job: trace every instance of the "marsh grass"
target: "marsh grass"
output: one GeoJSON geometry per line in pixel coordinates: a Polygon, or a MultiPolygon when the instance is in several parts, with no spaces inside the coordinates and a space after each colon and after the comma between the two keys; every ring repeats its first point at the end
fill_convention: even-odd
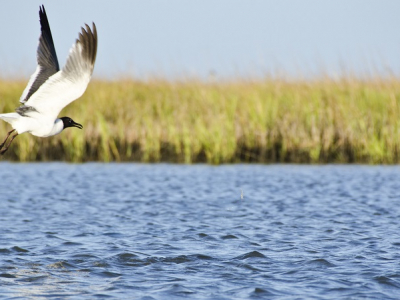
{"type": "MultiPolygon", "coordinates": [[[[92,81],[83,97],[66,108],[61,114],[69,116],[84,126],[83,132],[77,129],[68,129],[58,136],[47,138],[39,138],[26,134],[19,136],[3,159],[22,161],[38,161],[59,160],[76,162],[89,161],[128,161],[157,162],[161,161],[185,163],[205,162],[214,164],[240,162],[344,163],[399,163],[400,125],[400,82],[397,78],[371,79],[343,78],[339,80],[323,78],[317,80],[298,80],[268,79],[256,81],[239,80],[235,81],[212,83],[193,80],[172,82],[163,80],[136,81],[132,80],[106,81],[92,81]]],[[[14,81],[0,80],[0,112],[13,112],[27,81],[14,81]]],[[[0,139],[11,128],[6,122],[0,122],[0,139]]]]}

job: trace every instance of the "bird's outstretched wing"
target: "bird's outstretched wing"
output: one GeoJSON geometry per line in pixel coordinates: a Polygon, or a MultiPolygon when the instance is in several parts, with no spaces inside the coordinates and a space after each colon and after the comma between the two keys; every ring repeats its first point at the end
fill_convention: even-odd
{"type": "Polygon", "coordinates": [[[39,12],[40,21],[41,27],[41,33],[37,50],[37,66],[36,70],[29,80],[28,84],[23,93],[20,99],[20,103],[25,103],[39,88],[48,78],[59,71],[59,66],[55,49],[50,28],[46,13],[44,6],[41,6],[39,12]]]}
{"type": "Polygon", "coordinates": [[[84,92],[90,80],[93,70],[95,62],[97,50],[97,32],[95,24],[93,23],[93,30],[86,24],[85,29],[83,28],[77,40],[70,50],[66,64],[63,69],[50,77],[42,85],[29,99],[25,104],[33,108],[45,118],[55,120],[62,109],[73,101],[80,97],[84,92]]]}

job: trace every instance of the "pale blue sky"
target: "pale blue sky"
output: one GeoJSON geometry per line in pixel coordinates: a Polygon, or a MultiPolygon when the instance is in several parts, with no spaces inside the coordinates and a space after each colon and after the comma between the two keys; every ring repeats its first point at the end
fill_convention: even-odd
{"type": "Polygon", "coordinates": [[[282,72],[294,76],[300,74],[307,76],[313,75],[323,70],[332,75],[338,74],[342,68],[362,74],[384,72],[386,68],[400,75],[400,0],[339,0],[334,1],[310,0],[257,0],[167,0],[116,1],[86,0],[54,1],[18,0],[6,1],[0,0],[0,75],[28,77],[36,68],[36,48],[40,29],[38,19],[39,5],[44,4],[47,12],[60,64],[64,64],[66,56],[82,25],[94,21],[98,27],[99,47],[95,71],[95,76],[113,78],[119,75],[131,75],[141,78],[152,75],[168,77],[181,76],[194,76],[207,77],[212,71],[217,77],[252,76],[282,72]]]}

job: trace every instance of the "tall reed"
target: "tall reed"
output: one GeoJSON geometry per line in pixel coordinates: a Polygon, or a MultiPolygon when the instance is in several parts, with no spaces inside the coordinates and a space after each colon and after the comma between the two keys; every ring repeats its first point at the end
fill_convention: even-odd
{"type": "MultiPolygon", "coordinates": [[[[214,164],[240,162],[344,163],[399,163],[400,125],[400,82],[397,78],[371,79],[343,78],[339,80],[323,78],[317,80],[298,80],[268,79],[256,81],[241,80],[213,83],[191,80],[174,82],[162,80],[137,81],[133,80],[105,81],[92,81],[83,97],[66,108],[61,113],[84,125],[83,131],[69,128],[58,136],[47,138],[37,138],[25,133],[18,137],[3,160],[32,161],[62,160],[75,162],[90,161],[131,161],[154,162],[163,161],[185,163],[205,162],[214,164]]],[[[0,80],[0,113],[14,111],[26,82],[0,80]]],[[[0,122],[0,139],[10,128],[8,124],[0,122]]]]}

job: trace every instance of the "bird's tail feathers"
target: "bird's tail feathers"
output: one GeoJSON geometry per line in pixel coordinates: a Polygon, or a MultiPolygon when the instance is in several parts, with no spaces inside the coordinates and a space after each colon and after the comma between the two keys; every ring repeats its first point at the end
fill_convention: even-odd
{"type": "Polygon", "coordinates": [[[7,113],[5,114],[0,114],[0,119],[1,119],[11,124],[15,121],[19,119],[21,116],[17,113],[7,113]]]}

